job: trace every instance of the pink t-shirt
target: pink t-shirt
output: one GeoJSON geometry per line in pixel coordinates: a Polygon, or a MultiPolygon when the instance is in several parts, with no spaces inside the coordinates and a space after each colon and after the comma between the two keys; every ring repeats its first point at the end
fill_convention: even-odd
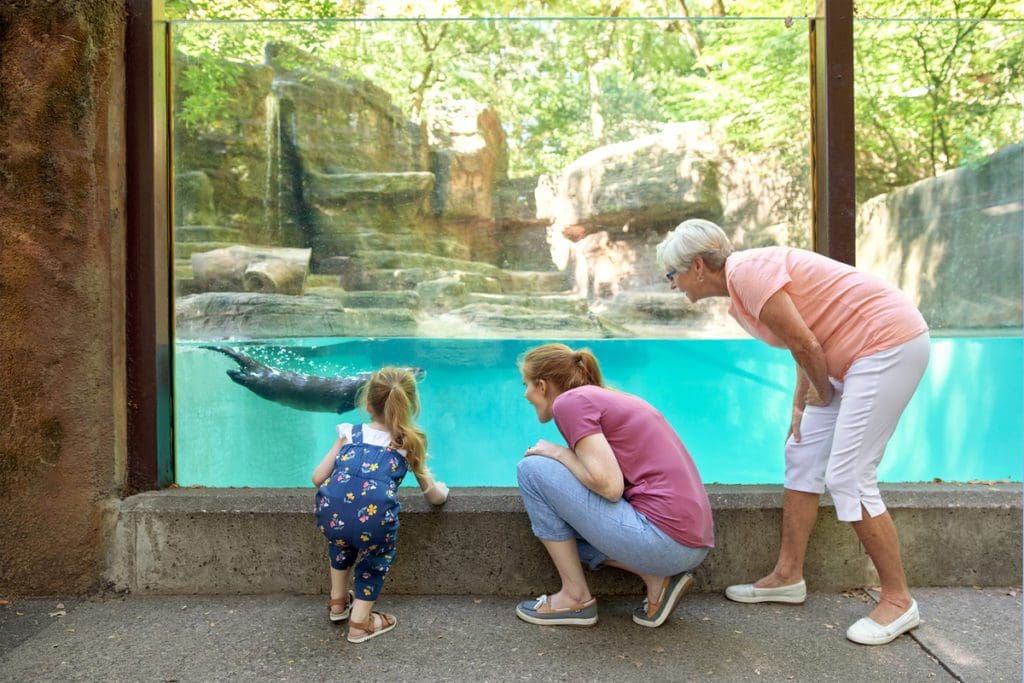
{"type": "Polygon", "coordinates": [[[904,293],[874,275],[810,251],[787,247],[765,247],[735,252],[728,257],[725,267],[727,285],[731,299],[730,314],[753,336],[777,347],[785,346],[759,319],[763,305],[774,294],[781,289],[786,291],[801,316],[824,350],[829,375],[841,381],[854,361],[911,340],[929,329],[922,315],[904,293]]]}
{"type": "Polygon", "coordinates": [[[567,390],[553,401],[552,411],[557,426],[570,448],[575,449],[577,443],[586,436],[603,432],[617,460],[625,481],[624,498],[657,527],[675,540],[690,547],[714,547],[713,525],[709,500],[696,467],[684,445],[662,414],[647,402],[635,396],[592,385],[567,390]]]}

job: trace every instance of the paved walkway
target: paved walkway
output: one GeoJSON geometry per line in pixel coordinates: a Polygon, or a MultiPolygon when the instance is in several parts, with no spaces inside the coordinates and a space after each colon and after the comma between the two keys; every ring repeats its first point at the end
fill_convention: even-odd
{"type": "Polygon", "coordinates": [[[380,605],[400,618],[395,631],[357,646],[342,640],[343,628],[329,623],[321,596],[129,596],[71,600],[14,598],[0,607],[0,681],[86,680],[91,681],[335,680],[498,681],[682,681],[707,679],[729,681],[1021,681],[1022,606],[1020,588],[936,588],[915,590],[924,622],[919,629],[887,646],[870,648],[847,642],[845,627],[870,610],[867,594],[811,594],[805,606],[739,605],[717,594],[689,594],[669,622],[657,630],[640,627],[630,621],[631,602],[621,599],[600,600],[600,623],[592,628],[537,627],[517,620],[512,611],[515,600],[490,596],[382,596],[380,605]]]}

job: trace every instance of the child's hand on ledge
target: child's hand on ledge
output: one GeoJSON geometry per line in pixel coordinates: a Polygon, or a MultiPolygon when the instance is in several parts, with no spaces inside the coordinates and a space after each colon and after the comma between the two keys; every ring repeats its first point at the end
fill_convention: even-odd
{"type": "Polygon", "coordinates": [[[449,489],[445,482],[437,481],[426,491],[424,491],[424,495],[428,501],[433,505],[443,505],[447,500],[449,496],[449,489]]]}

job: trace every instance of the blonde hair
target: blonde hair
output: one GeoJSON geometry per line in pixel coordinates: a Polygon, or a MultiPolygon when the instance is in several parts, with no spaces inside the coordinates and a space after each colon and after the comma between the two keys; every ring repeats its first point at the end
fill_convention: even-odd
{"type": "Polygon", "coordinates": [[[414,418],[418,416],[420,408],[415,376],[407,369],[389,366],[382,368],[373,374],[361,391],[361,401],[365,403],[368,411],[374,419],[381,421],[391,436],[391,447],[406,450],[406,462],[414,473],[422,475],[428,472],[426,465],[426,453],[427,441],[425,433],[415,424],[414,418]]]}
{"type": "Polygon", "coordinates": [[[724,231],[715,223],[702,219],[689,219],[684,221],[671,231],[656,248],[657,259],[661,265],[686,273],[697,256],[701,256],[709,269],[715,272],[719,271],[724,267],[726,259],[734,250],[733,246],[724,231]]]}
{"type": "Polygon", "coordinates": [[[531,381],[546,380],[562,391],[566,391],[581,386],[589,385],[604,386],[601,371],[596,358],[588,349],[574,350],[564,344],[552,343],[535,347],[524,354],[519,360],[519,366],[525,378],[531,381]]]}

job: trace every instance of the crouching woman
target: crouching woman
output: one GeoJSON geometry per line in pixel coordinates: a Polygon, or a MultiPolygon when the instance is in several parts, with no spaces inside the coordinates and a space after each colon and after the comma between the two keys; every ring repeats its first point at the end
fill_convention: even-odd
{"type": "Polygon", "coordinates": [[[521,602],[516,609],[517,617],[533,624],[588,626],[598,622],[597,601],[591,594],[580,562],[593,569],[605,566],[616,567],[640,576],[646,588],[646,598],[632,616],[635,623],[653,628],[664,624],[694,580],[689,572],[702,562],[713,545],[713,522],[708,498],[695,465],[683,443],[661,413],[640,397],[605,388],[597,359],[586,349],[574,350],[562,344],[546,344],[529,351],[519,360],[526,398],[535,408],[540,423],[554,420],[567,445],[561,446],[541,439],[526,451],[518,466],[518,484],[534,532],[554,562],[562,583],[558,592],[521,602]]]}

